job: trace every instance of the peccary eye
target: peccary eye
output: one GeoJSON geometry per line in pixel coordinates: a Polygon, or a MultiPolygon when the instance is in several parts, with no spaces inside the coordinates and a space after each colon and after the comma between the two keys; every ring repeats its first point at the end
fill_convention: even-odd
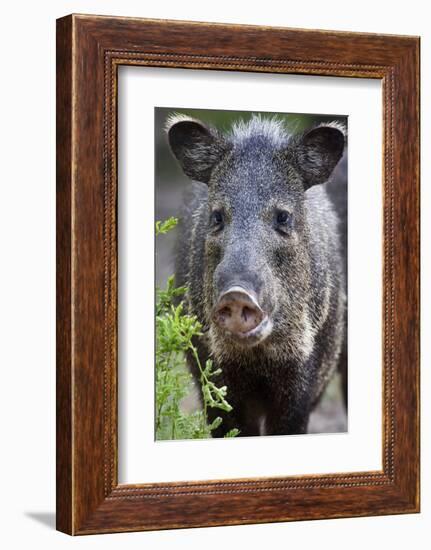
{"type": "Polygon", "coordinates": [[[292,227],[292,215],[287,211],[281,210],[283,211],[278,211],[276,214],[276,229],[282,232],[285,232],[292,227]]]}
{"type": "Polygon", "coordinates": [[[220,210],[216,210],[212,212],[211,217],[212,225],[217,229],[221,229],[223,225],[223,215],[221,211],[220,210]]]}
{"type": "Polygon", "coordinates": [[[279,211],[276,218],[277,224],[282,225],[289,225],[291,221],[291,215],[289,212],[285,211],[279,211]]]}
{"type": "Polygon", "coordinates": [[[277,214],[277,223],[280,224],[285,224],[288,222],[289,218],[289,213],[285,211],[282,211],[277,214]]]}

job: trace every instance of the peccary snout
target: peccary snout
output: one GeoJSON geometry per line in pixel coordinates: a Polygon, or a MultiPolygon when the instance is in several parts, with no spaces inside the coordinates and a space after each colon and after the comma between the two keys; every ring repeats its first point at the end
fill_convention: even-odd
{"type": "Polygon", "coordinates": [[[228,332],[231,336],[245,344],[256,344],[268,335],[270,331],[270,322],[267,313],[262,309],[253,293],[250,292],[239,286],[234,286],[229,289],[220,296],[213,313],[213,320],[220,328],[228,332]]]}

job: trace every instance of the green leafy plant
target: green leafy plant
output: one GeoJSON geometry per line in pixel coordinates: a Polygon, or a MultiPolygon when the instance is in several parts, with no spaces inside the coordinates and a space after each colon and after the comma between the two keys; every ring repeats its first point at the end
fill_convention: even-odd
{"type": "MultiPolygon", "coordinates": [[[[211,432],[222,424],[222,418],[218,416],[210,424],[208,420],[208,408],[216,408],[228,412],[233,409],[226,399],[227,393],[226,386],[218,387],[213,379],[222,371],[214,368],[213,362],[208,360],[202,365],[193,341],[202,336],[202,326],[196,317],[185,312],[183,301],[179,299],[185,295],[186,287],[175,287],[174,276],[169,276],[165,289],[156,288],[156,439],[194,439],[211,437],[211,432]],[[186,353],[193,358],[200,374],[203,408],[187,413],[182,406],[185,399],[192,397],[195,390],[193,379],[186,366],[186,353]]],[[[162,222],[156,222],[156,236],[167,233],[177,225],[178,220],[172,217],[162,222]]],[[[226,432],[225,437],[235,437],[239,432],[236,428],[226,432]]]]}

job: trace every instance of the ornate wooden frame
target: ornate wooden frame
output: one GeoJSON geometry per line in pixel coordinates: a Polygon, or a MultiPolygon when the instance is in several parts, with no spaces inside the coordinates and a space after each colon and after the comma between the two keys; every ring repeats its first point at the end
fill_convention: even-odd
{"type": "Polygon", "coordinates": [[[73,15],[57,20],[57,529],[70,534],[78,534],[387,514],[419,512],[419,38],[414,37],[123,18],[73,15]],[[132,485],[117,484],[117,306],[116,199],[117,195],[116,136],[117,67],[127,65],[341,76],[381,79],[383,84],[384,120],[384,181],[383,350],[383,471],[289,477],[132,485]]]}

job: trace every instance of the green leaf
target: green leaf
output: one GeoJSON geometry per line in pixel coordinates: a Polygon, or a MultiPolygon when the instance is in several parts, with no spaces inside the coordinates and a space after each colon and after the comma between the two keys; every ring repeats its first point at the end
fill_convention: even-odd
{"type": "Polygon", "coordinates": [[[233,428],[226,433],[224,437],[227,438],[237,437],[238,436],[240,432],[237,428],[233,428]]]}
{"type": "Polygon", "coordinates": [[[166,220],[162,222],[163,221],[156,221],[156,236],[160,235],[161,234],[165,234],[172,230],[178,223],[178,218],[172,217],[171,217],[166,220]]]}
{"type": "Polygon", "coordinates": [[[211,431],[219,427],[222,423],[222,418],[220,417],[216,417],[214,421],[210,424],[209,428],[211,431]]]}

